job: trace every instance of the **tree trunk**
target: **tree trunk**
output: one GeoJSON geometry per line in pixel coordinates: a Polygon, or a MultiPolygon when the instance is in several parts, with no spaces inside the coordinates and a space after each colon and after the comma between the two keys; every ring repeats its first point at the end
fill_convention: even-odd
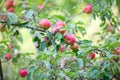
{"type": "Polygon", "coordinates": [[[0,80],[4,80],[3,79],[2,67],[1,58],[0,60],[0,80]]]}

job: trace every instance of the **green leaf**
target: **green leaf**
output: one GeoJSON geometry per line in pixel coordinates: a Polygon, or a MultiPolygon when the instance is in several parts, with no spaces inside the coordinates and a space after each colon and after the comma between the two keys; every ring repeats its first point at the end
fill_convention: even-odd
{"type": "Polygon", "coordinates": [[[54,15],[55,17],[60,19],[61,20],[65,21],[66,20],[64,16],[62,15],[54,15]]]}
{"type": "Polygon", "coordinates": [[[25,17],[26,19],[30,19],[33,18],[33,14],[34,14],[36,13],[32,10],[30,10],[26,12],[25,17]]]}
{"type": "Polygon", "coordinates": [[[84,27],[80,26],[78,26],[79,31],[80,31],[83,36],[86,34],[86,29],[84,27]]]}
{"type": "Polygon", "coordinates": [[[114,56],[112,55],[111,55],[109,51],[105,50],[104,51],[105,53],[108,58],[112,58],[114,56]]]}
{"type": "Polygon", "coordinates": [[[92,41],[88,40],[83,40],[79,43],[87,46],[91,46],[92,45],[92,41]]]}
{"type": "Polygon", "coordinates": [[[44,51],[45,47],[46,49],[46,44],[48,44],[44,41],[42,42],[41,42],[39,50],[42,51],[44,51]]]}
{"type": "Polygon", "coordinates": [[[17,15],[16,15],[13,13],[8,13],[8,24],[10,25],[14,23],[17,23],[18,22],[18,18],[17,15]]]}
{"type": "Polygon", "coordinates": [[[51,69],[50,63],[48,61],[44,61],[45,66],[46,64],[46,69],[51,69]]]}
{"type": "Polygon", "coordinates": [[[77,59],[77,61],[80,69],[81,68],[82,68],[84,64],[82,59],[80,58],[77,59]]]}
{"type": "Polygon", "coordinates": [[[22,28],[27,27],[27,24],[30,22],[26,21],[24,22],[16,24],[19,25],[17,26],[22,28]]]}
{"type": "Polygon", "coordinates": [[[52,37],[52,33],[51,32],[47,30],[46,33],[47,37],[50,38],[52,37]]]}

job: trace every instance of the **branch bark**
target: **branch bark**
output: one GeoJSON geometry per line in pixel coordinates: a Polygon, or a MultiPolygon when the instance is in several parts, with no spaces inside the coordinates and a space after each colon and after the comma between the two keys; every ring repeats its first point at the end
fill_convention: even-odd
{"type": "Polygon", "coordinates": [[[0,80],[3,80],[3,76],[2,67],[1,58],[0,60],[0,80]]]}

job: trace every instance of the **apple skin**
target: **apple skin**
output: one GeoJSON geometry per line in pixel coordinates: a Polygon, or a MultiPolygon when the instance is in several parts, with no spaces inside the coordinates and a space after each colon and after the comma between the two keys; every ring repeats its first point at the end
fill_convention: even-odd
{"type": "Polygon", "coordinates": [[[19,74],[20,74],[21,77],[25,77],[28,73],[26,69],[21,69],[19,74]]]}
{"type": "Polygon", "coordinates": [[[64,45],[60,45],[62,46],[60,47],[59,52],[63,52],[65,48],[64,45]]]}
{"type": "Polygon", "coordinates": [[[1,29],[3,27],[1,23],[0,26],[1,29]]]}
{"type": "Polygon", "coordinates": [[[12,56],[10,53],[6,53],[5,57],[8,61],[9,60],[13,57],[12,56]]]}
{"type": "Polygon", "coordinates": [[[92,5],[88,4],[88,6],[87,4],[83,10],[84,13],[88,13],[88,14],[92,12],[92,5]]]}
{"type": "Polygon", "coordinates": [[[39,4],[38,6],[38,10],[42,10],[43,8],[43,4],[39,4]]]}
{"type": "Polygon", "coordinates": [[[76,41],[75,36],[72,34],[66,34],[64,37],[66,43],[69,44],[74,44],[76,41]]]}
{"type": "Polygon", "coordinates": [[[94,52],[90,55],[91,60],[92,59],[94,59],[96,55],[94,52]]]}
{"type": "Polygon", "coordinates": [[[8,46],[9,49],[11,49],[15,47],[10,43],[8,46]]]}
{"type": "Polygon", "coordinates": [[[65,26],[65,22],[64,22],[60,20],[56,22],[55,26],[61,26],[61,27],[65,26]]]}
{"type": "Polygon", "coordinates": [[[119,55],[120,55],[120,47],[116,47],[116,50],[119,55]]]}
{"type": "Polygon", "coordinates": [[[75,57],[71,57],[70,60],[71,61],[75,61],[77,59],[75,57]]]}
{"type": "Polygon", "coordinates": [[[7,2],[5,4],[5,8],[8,9],[13,6],[14,2],[13,0],[7,0],[7,2]]]}
{"type": "Polygon", "coordinates": [[[57,31],[56,27],[53,27],[52,30],[52,34],[55,34],[57,31]]]}
{"type": "Polygon", "coordinates": [[[61,30],[58,32],[62,34],[62,35],[65,34],[66,30],[61,30]]]}
{"type": "Polygon", "coordinates": [[[75,42],[72,46],[73,51],[74,50],[78,50],[78,44],[76,43],[75,42]]]}
{"type": "Polygon", "coordinates": [[[13,9],[12,7],[8,9],[8,12],[14,13],[14,7],[13,9]]]}
{"type": "Polygon", "coordinates": [[[66,49],[66,51],[70,51],[72,49],[68,46],[66,49]]]}
{"type": "Polygon", "coordinates": [[[51,22],[47,19],[43,19],[41,20],[40,20],[39,24],[41,28],[45,29],[49,29],[51,25],[51,22]]]}

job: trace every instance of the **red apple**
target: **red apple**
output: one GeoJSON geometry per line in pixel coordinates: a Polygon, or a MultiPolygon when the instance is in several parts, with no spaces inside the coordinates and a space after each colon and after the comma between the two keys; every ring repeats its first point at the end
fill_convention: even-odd
{"type": "Polygon", "coordinates": [[[65,23],[64,22],[60,20],[61,21],[57,21],[55,25],[56,26],[62,26],[60,27],[65,26],[65,23]]]}
{"type": "Polygon", "coordinates": [[[3,27],[1,23],[0,26],[1,29],[3,27]]]}
{"type": "Polygon", "coordinates": [[[118,59],[113,59],[114,62],[118,62],[118,59]]]}
{"type": "Polygon", "coordinates": [[[10,53],[6,53],[5,58],[8,60],[10,60],[12,57],[10,53]]]}
{"type": "Polygon", "coordinates": [[[52,34],[55,34],[57,31],[56,27],[53,27],[52,30],[52,34]]]}
{"type": "Polygon", "coordinates": [[[62,26],[56,26],[56,30],[59,31],[60,30],[62,26]]]}
{"type": "Polygon", "coordinates": [[[92,59],[94,59],[96,55],[94,52],[90,55],[91,60],[92,59]]]}
{"type": "Polygon", "coordinates": [[[65,34],[66,30],[60,30],[59,33],[64,34],[65,34]]]}
{"type": "Polygon", "coordinates": [[[72,48],[68,47],[67,46],[66,51],[70,51],[71,49],[72,48]]]}
{"type": "Polygon", "coordinates": [[[83,11],[85,13],[91,13],[92,11],[92,5],[88,4],[89,5],[86,5],[83,11]]]}
{"type": "Polygon", "coordinates": [[[8,13],[9,12],[13,13],[14,11],[14,9],[12,7],[8,9],[8,13]]]}
{"type": "Polygon", "coordinates": [[[49,38],[48,37],[44,37],[43,41],[48,42],[49,38]]]}
{"type": "Polygon", "coordinates": [[[72,34],[66,34],[65,37],[64,37],[67,44],[74,44],[76,41],[75,36],[72,34]]]}
{"type": "Polygon", "coordinates": [[[57,32],[61,29],[61,26],[57,26],[52,28],[52,32],[53,34],[57,32]]]}
{"type": "Polygon", "coordinates": [[[40,20],[39,24],[41,28],[45,29],[49,29],[51,25],[51,22],[47,19],[43,19],[41,20],[40,20]]]}
{"type": "Polygon", "coordinates": [[[64,50],[64,45],[61,45],[60,50],[59,48],[59,52],[63,52],[64,50]]]}
{"type": "Polygon", "coordinates": [[[8,47],[9,49],[13,49],[11,48],[15,47],[11,44],[9,44],[8,47]]]}
{"type": "Polygon", "coordinates": [[[116,50],[119,55],[120,55],[120,47],[116,47],[116,50]]]}
{"type": "Polygon", "coordinates": [[[38,10],[42,10],[43,6],[43,4],[39,4],[38,6],[38,10]]]}
{"type": "Polygon", "coordinates": [[[116,52],[115,52],[111,52],[115,55],[119,54],[116,52]]]}
{"type": "Polygon", "coordinates": [[[70,60],[71,61],[75,61],[77,59],[75,57],[71,57],[70,60]]]}
{"type": "Polygon", "coordinates": [[[76,43],[75,42],[72,46],[73,51],[74,50],[78,50],[78,44],[76,43]]]}
{"type": "Polygon", "coordinates": [[[109,25],[107,28],[107,31],[110,32],[113,30],[113,26],[109,25]]]}
{"type": "Polygon", "coordinates": [[[8,9],[13,6],[14,1],[12,0],[7,0],[7,2],[5,4],[5,8],[8,9]]]}
{"type": "Polygon", "coordinates": [[[19,74],[20,74],[21,77],[25,77],[28,73],[26,69],[21,69],[19,74]]]}

